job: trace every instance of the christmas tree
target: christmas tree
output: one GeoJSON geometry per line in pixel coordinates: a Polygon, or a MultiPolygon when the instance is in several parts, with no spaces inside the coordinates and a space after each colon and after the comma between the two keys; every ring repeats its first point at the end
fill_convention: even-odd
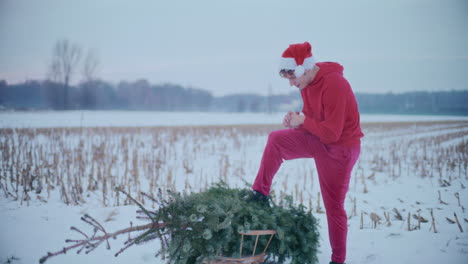
{"type": "MultiPolygon", "coordinates": [[[[82,220],[93,226],[95,230],[101,231],[104,235],[96,237],[96,232],[91,236],[86,236],[81,230],[77,230],[86,237],[81,240],[73,240],[76,244],[56,253],[50,253],[41,259],[41,263],[53,256],[64,253],[68,250],[78,247],[91,251],[105,240],[127,232],[142,231],[140,235],[126,242],[126,246],[115,255],[117,255],[130,246],[157,239],[161,240],[161,246],[157,254],[169,263],[182,264],[192,264],[215,259],[220,256],[227,256],[237,258],[241,257],[239,250],[241,238],[241,234],[253,230],[275,230],[276,234],[271,241],[266,252],[267,260],[276,263],[284,263],[287,259],[293,264],[317,263],[317,255],[319,234],[317,229],[318,225],[310,210],[306,209],[303,205],[295,205],[290,195],[283,198],[279,204],[255,202],[247,200],[251,191],[247,189],[230,188],[225,184],[219,183],[202,192],[189,194],[170,193],[170,199],[163,199],[161,195],[153,199],[160,205],[157,211],[146,210],[142,205],[132,198],[132,200],[140,206],[140,210],[151,223],[143,226],[132,227],[112,233],[106,232],[102,226],[89,216],[84,216],[82,220]]],[[[242,249],[246,253],[253,249],[255,240],[243,240],[242,249]]],[[[257,247],[264,248],[269,241],[268,237],[259,237],[257,247]]]]}

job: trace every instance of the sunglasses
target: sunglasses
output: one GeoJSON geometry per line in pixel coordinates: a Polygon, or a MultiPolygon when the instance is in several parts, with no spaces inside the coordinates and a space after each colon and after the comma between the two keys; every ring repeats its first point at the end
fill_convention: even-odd
{"type": "Polygon", "coordinates": [[[289,78],[287,79],[294,77],[295,77],[295,75],[294,70],[290,70],[282,69],[281,71],[280,69],[279,75],[283,78],[289,78]]]}

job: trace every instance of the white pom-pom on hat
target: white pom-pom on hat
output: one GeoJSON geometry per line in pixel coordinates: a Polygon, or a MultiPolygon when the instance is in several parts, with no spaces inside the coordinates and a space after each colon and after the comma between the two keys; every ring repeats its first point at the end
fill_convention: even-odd
{"type": "Polygon", "coordinates": [[[305,71],[305,68],[301,65],[299,65],[299,67],[298,65],[294,71],[294,74],[296,78],[297,78],[303,75],[305,71]]]}

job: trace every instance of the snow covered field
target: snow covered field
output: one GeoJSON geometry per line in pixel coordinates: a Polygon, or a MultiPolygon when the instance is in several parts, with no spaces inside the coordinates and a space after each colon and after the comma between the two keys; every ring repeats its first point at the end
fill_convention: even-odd
{"type": "MultiPolygon", "coordinates": [[[[274,113],[270,114],[260,113],[232,113],[190,112],[191,113],[182,112],[119,111],[46,111],[42,112],[0,112],[0,128],[21,128],[54,127],[134,127],[161,126],[207,125],[259,124],[278,124],[282,119],[285,113],[274,113]]],[[[416,115],[394,115],[364,114],[360,116],[363,123],[370,122],[397,122],[420,121],[431,121],[468,120],[468,117],[460,116],[438,116],[416,115]]]]}
{"type": "MultiPolygon", "coordinates": [[[[64,247],[66,238],[78,238],[77,233],[70,230],[70,225],[86,229],[79,218],[86,212],[103,223],[109,232],[142,222],[135,219],[135,205],[125,205],[124,196],[117,197],[112,190],[114,186],[120,185],[140,199],[138,192],[156,193],[158,188],[190,192],[197,192],[220,180],[224,180],[232,186],[245,187],[254,180],[269,131],[279,128],[283,114],[171,113],[137,112],[4,112],[0,113],[0,145],[2,155],[0,169],[0,263],[35,263],[49,251],[54,252],[64,247]]],[[[362,115],[364,134],[361,157],[355,168],[346,204],[349,218],[348,253],[347,264],[370,263],[382,264],[407,263],[468,263],[468,213],[466,208],[468,197],[468,117],[362,115]],[[434,216],[436,233],[433,226],[431,210],[434,216]],[[402,215],[399,221],[397,211],[402,215]]],[[[330,250],[323,204],[319,198],[319,189],[314,163],[309,158],[285,162],[276,176],[273,187],[276,197],[286,193],[313,210],[321,225],[321,252],[318,258],[321,264],[329,262],[330,250]]],[[[111,241],[111,250],[106,250],[104,245],[88,255],[72,252],[49,259],[46,263],[164,263],[161,259],[153,258],[157,242],[132,247],[116,258],[112,256],[123,246],[124,236],[111,241]]],[[[147,207],[155,206],[145,201],[147,207]]]]}

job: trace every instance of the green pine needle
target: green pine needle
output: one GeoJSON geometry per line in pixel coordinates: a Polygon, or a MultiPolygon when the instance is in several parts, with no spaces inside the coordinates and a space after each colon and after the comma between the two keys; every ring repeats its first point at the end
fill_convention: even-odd
{"type": "MultiPolygon", "coordinates": [[[[153,221],[166,223],[165,232],[169,241],[167,251],[171,263],[182,264],[202,263],[203,259],[212,259],[219,255],[230,257],[239,257],[239,249],[241,237],[239,233],[251,230],[268,229],[273,229],[277,232],[270,244],[267,252],[269,259],[273,259],[278,263],[284,263],[287,259],[293,264],[309,264],[317,263],[317,256],[319,244],[318,224],[311,212],[301,205],[296,206],[290,196],[286,197],[279,207],[274,205],[270,207],[254,202],[247,202],[246,198],[251,191],[247,189],[237,189],[229,188],[225,183],[219,183],[205,191],[187,195],[173,194],[173,201],[159,209],[152,218],[153,221]]],[[[250,255],[256,238],[245,236],[243,247],[243,256],[250,255]]],[[[262,252],[270,236],[263,236],[258,240],[257,253],[262,252]]],[[[155,232],[145,232],[146,236],[155,232]]]]}

